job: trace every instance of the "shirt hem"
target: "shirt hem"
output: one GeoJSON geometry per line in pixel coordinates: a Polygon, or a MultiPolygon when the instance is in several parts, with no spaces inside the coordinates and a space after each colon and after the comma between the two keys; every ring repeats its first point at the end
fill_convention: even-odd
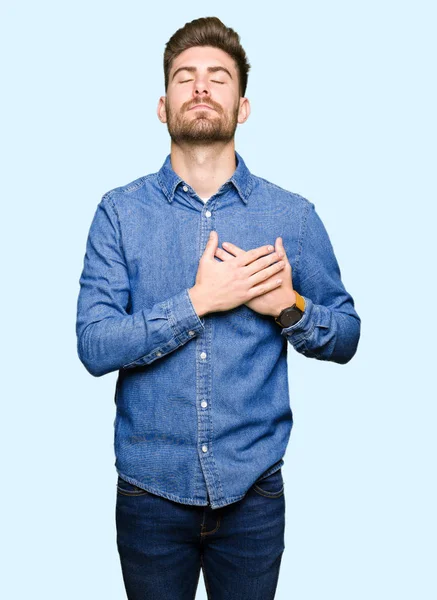
{"type": "MultiPolygon", "coordinates": [[[[126,481],[148,492],[173,501],[182,504],[196,506],[211,506],[212,509],[220,508],[236,502],[242,499],[249,491],[255,482],[249,486],[249,487],[245,492],[240,495],[231,497],[218,502],[210,501],[212,502],[197,500],[192,498],[180,497],[170,493],[162,491],[147,485],[131,477],[127,476],[117,469],[116,470],[119,476],[126,481]]],[[[255,481],[260,481],[269,475],[274,473],[282,467],[284,463],[284,459],[282,459],[265,472],[255,481]]]]}

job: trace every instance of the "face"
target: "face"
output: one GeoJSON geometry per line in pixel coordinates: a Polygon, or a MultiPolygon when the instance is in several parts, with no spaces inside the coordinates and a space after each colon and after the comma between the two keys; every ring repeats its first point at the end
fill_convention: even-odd
{"type": "Polygon", "coordinates": [[[237,123],[243,123],[251,113],[248,98],[240,98],[238,72],[233,60],[226,52],[214,47],[203,46],[189,48],[176,57],[170,69],[167,95],[160,98],[158,106],[158,116],[162,122],[166,123],[171,139],[177,143],[189,143],[193,144],[218,142],[228,142],[234,138],[237,123]]]}

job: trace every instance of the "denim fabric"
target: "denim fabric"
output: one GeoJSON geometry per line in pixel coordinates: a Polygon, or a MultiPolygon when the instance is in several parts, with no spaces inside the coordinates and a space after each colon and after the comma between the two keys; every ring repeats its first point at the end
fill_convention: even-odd
{"type": "Polygon", "coordinates": [[[285,499],[282,473],[280,468],[269,476],[255,482],[241,501],[216,509],[180,504],[150,493],[119,478],[117,484],[116,516],[117,542],[125,587],[128,600],[193,600],[196,596],[200,572],[202,570],[208,598],[216,600],[274,600],[282,558],[285,548],[285,499]]]}
{"type": "Polygon", "coordinates": [[[241,156],[236,152],[237,167],[232,176],[205,202],[172,169],[170,153],[159,171],[107,192],[98,204],[89,230],[77,306],[77,349],[80,360],[91,374],[97,377],[118,370],[115,394],[116,411],[114,448],[118,475],[136,486],[180,503],[218,508],[240,500],[259,477],[281,468],[293,422],[289,396],[287,354],[289,345],[307,357],[344,364],[355,355],[360,335],[360,320],[350,294],[346,291],[328,234],[312,202],[250,173],[241,156]],[[260,315],[243,304],[231,310],[206,314],[199,319],[187,290],[194,285],[200,258],[213,228],[218,233],[219,243],[229,241],[246,250],[273,243],[280,235],[291,264],[294,288],[306,299],[305,314],[297,324],[282,329],[271,316],[260,315]]]}

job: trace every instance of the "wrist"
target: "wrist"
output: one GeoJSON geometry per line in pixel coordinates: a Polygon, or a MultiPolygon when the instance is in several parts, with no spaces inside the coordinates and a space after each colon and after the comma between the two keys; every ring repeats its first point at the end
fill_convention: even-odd
{"type": "Polygon", "coordinates": [[[199,290],[198,286],[194,285],[193,287],[188,289],[188,291],[191,301],[196,312],[200,319],[202,317],[210,311],[209,307],[207,304],[206,300],[203,295],[199,290]]]}
{"type": "Polygon", "coordinates": [[[296,293],[293,289],[290,295],[287,300],[281,303],[281,304],[276,311],[277,312],[273,315],[276,319],[277,318],[283,309],[286,308],[293,306],[296,302],[297,298],[296,293]]]}

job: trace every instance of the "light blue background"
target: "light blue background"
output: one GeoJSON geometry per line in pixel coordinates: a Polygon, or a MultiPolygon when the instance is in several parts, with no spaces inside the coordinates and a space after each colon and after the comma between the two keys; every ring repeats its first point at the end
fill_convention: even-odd
{"type": "MultiPolygon", "coordinates": [[[[164,45],[175,30],[196,17],[215,15],[239,33],[252,66],[247,92],[253,111],[247,123],[237,128],[236,147],[252,172],[313,201],[330,235],[345,284],[363,321],[359,351],[347,366],[307,359],[290,348],[289,364],[291,403],[295,419],[283,469],[286,491],[286,542],[276,600],[436,599],[436,492],[435,293],[436,165],[435,12],[431,2],[366,1],[237,3],[233,2],[74,2],[5,2],[1,7],[2,102],[2,369],[2,572],[0,594],[9,600],[26,598],[115,600],[125,598],[115,540],[115,473],[113,451],[114,390],[116,373],[94,379],[80,363],[76,355],[75,312],[87,235],[96,206],[104,192],[159,169],[171,145],[167,129],[156,117],[157,100],[164,91],[162,64],[164,45]]],[[[201,577],[197,600],[207,598],[201,577]]]]}

